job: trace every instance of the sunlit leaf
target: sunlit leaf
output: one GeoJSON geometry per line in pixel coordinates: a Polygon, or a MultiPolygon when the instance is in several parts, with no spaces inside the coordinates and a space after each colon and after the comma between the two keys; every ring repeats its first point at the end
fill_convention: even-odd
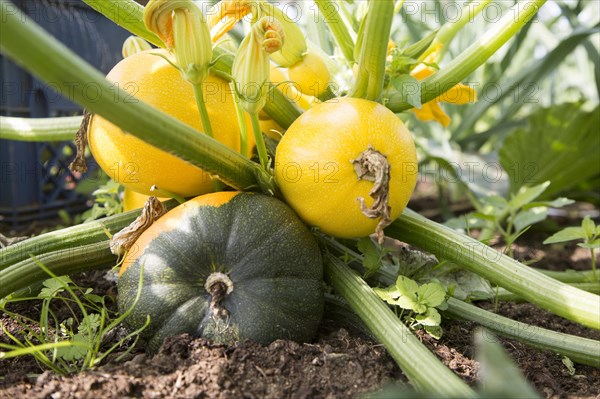
{"type": "Polygon", "coordinates": [[[569,227],[557,232],[543,241],[543,244],[550,244],[562,242],[566,242],[581,239],[585,239],[586,237],[585,232],[579,227],[569,227]]]}
{"type": "Polygon", "coordinates": [[[444,300],[446,295],[446,291],[442,285],[438,283],[428,283],[419,287],[417,291],[419,302],[431,307],[435,307],[441,304],[444,300]]]}
{"type": "Polygon", "coordinates": [[[514,227],[517,232],[522,230],[527,227],[544,220],[547,218],[548,208],[543,206],[533,208],[520,212],[514,217],[513,222],[514,227]]]}

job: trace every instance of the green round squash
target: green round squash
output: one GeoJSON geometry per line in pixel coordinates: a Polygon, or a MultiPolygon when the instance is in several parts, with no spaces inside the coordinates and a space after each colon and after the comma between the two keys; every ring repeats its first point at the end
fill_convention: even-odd
{"type": "Polygon", "coordinates": [[[150,315],[150,323],[141,336],[147,340],[150,351],[156,351],[166,337],[183,333],[205,337],[221,343],[230,343],[247,338],[264,344],[280,338],[306,342],[313,338],[322,317],[323,307],[322,259],[315,239],[290,208],[280,201],[260,194],[229,192],[220,192],[201,196],[186,202],[164,215],[140,236],[125,258],[120,273],[118,284],[118,306],[121,313],[126,312],[134,303],[141,282],[140,298],[124,322],[131,330],[142,327],[150,315]]]}

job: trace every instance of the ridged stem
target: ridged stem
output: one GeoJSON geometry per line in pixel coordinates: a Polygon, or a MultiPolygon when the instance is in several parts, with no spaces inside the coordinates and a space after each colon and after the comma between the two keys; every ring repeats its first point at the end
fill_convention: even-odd
{"type": "Polygon", "coordinates": [[[443,312],[457,319],[474,322],[508,338],[513,338],[529,346],[539,349],[552,351],[568,357],[575,362],[600,368],[600,341],[575,336],[545,329],[520,322],[495,314],[453,298],[448,298],[448,309],[443,312]]]}
{"type": "MultiPolygon", "coordinates": [[[[29,258],[32,254],[36,256],[63,249],[99,242],[107,239],[107,233],[113,235],[128,225],[141,214],[141,208],[124,213],[84,223],[39,235],[14,244],[0,250],[0,270],[3,270],[10,266],[29,258]]],[[[167,209],[171,209],[178,205],[177,201],[170,200],[164,203],[167,209]]]]}
{"type": "Polygon", "coordinates": [[[358,71],[357,78],[351,96],[376,101],[380,98],[383,88],[388,44],[390,36],[393,18],[394,2],[389,0],[382,1],[370,1],[364,28],[362,39],[359,43],[360,47],[358,58],[358,71]]]}
{"type": "Polygon", "coordinates": [[[0,116],[0,139],[34,142],[69,141],[75,140],[75,135],[81,124],[82,116],[61,117],[51,118],[25,118],[0,116]]]}
{"type": "Polygon", "coordinates": [[[348,27],[339,12],[339,6],[336,1],[328,0],[314,0],[317,6],[321,16],[329,28],[337,44],[345,58],[350,64],[354,64],[354,48],[355,44],[348,27]]]}
{"type": "Polygon", "coordinates": [[[0,298],[3,298],[12,293],[50,277],[39,266],[36,260],[44,265],[55,274],[60,276],[98,269],[109,268],[115,265],[117,258],[110,250],[110,243],[106,238],[99,242],[80,246],[65,248],[39,255],[35,259],[31,258],[25,259],[0,271],[0,298]]]}
{"type": "Polygon", "coordinates": [[[449,260],[463,268],[480,275],[532,303],[563,317],[595,329],[600,329],[600,297],[560,282],[537,271],[468,236],[459,233],[447,227],[427,219],[406,208],[404,213],[386,229],[386,235],[398,239],[434,254],[440,259],[449,260]]]}

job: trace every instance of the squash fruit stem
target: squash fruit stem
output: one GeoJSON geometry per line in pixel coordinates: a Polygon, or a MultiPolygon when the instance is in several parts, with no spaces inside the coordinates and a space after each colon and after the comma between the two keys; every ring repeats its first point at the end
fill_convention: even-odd
{"type": "Polygon", "coordinates": [[[210,306],[210,310],[202,324],[202,336],[219,344],[223,344],[230,345],[239,340],[239,330],[236,324],[231,322],[229,311],[221,305],[221,301],[229,294],[233,291],[233,283],[229,277],[225,274],[220,272],[213,272],[208,277],[205,283],[204,287],[211,297],[210,306]]]}
{"type": "Polygon", "coordinates": [[[145,231],[157,220],[167,212],[167,208],[154,196],[150,196],[147,200],[142,211],[141,215],[137,218],[129,225],[117,233],[113,235],[110,241],[111,252],[116,255],[124,255],[134,244],[144,231],[145,231]]]}
{"type": "Polygon", "coordinates": [[[85,173],[88,169],[87,164],[85,158],[85,151],[87,144],[87,132],[89,124],[92,115],[88,110],[84,110],[83,118],[80,126],[76,134],[75,142],[76,146],[76,157],[69,166],[69,170],[76,172],[85,173]]]}
{"type": "Polygon", "coordinates": [[[366,207],[364,198],[358,197],[362,213],[367,217],[371,219],[380,218],[375,233],[379,243],[383,245],[384,235],[383,229],[391,223],[389,200],[389,191],[390,171],[391,167],[385,155],[374,149],[369,145],[367,149],[360,154],[356,159],[351,160],[359,180],[364,180],[373,181],[374,185],[369,194],[375,200],[370,208],[366,207]]]}
{"type": "Polygon", "coordinates": [[[233,283],[229,277],[225,274],[220,272],[214,272],[208,276],[204,287],[211,296],[210,308],[213,314],[222,318],[227,318],[229,314],[228,310],[221,306],[220,303],[222,299],[233,291],[233,283]]]}

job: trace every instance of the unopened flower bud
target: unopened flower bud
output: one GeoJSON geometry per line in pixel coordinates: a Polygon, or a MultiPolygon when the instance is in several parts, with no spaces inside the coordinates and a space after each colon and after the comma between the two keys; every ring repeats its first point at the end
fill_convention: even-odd
{"type": "Polygon", "coordinates": [[[283,44],[283,31],[279,22],[271,17],[263,17],[254,24],[250,32],[241,43],[233,63],[232,73],[241,102],[242,107],[249,113],[257,113],[265,106],[270,70],[270,64],[268,52],[278,51],[283,44]]]}
{"type": "Polygon", "coordinates": [[[152,46],[148,42],[141,38],[136,36],[131,35],[123,42],[122,53],[124,59],[131,55],[147,50],[152,49],[152,46]]]}
{"type": "Polygon", "coordinates": [[[278,8],[265,2],[261,2],[261,13],[271,16],[280,21],[285,35],[285,43],[279,51],[275,52],[270,55],[271,59],[281,66],[287,68],[301,61],[307,51],[307,44],[303,33],[297,24],[293,21],[278,8]]]}
{"type": "Polygon", "coordinates": [[[204,16],[198,6],[191,0],[151,0],[148,4],[144,13],[144,20],[148,29],[156,33],[175,56],[177,66],[179,67],[185,79],[194,84],[200,84],[208,74],[209,64],[212,58],[212,43],[209,30],[204,16]]]}

